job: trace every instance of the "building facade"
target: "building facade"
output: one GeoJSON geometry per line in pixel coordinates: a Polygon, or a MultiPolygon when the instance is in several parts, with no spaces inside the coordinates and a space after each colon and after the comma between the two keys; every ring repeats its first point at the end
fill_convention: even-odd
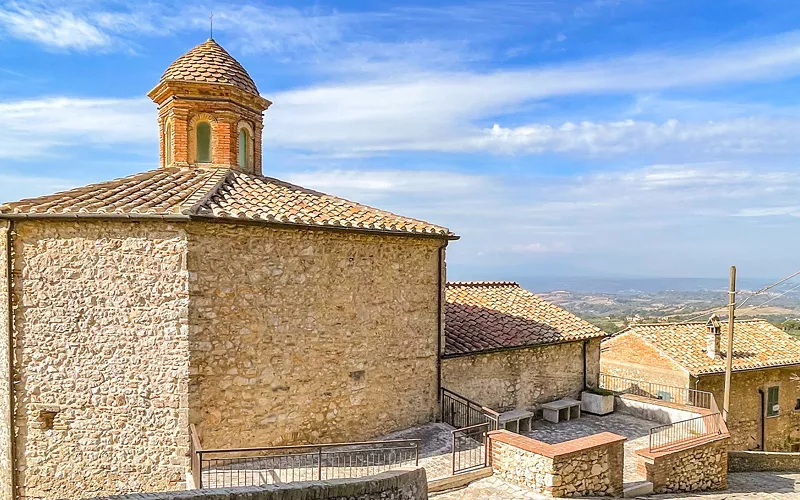
{"type": "Polygon", "coordinates": [[[480,404],[498,411],[506,411],[521,408],[536,409],[537,405],[565,397],[578,398],[586,387],[598,387],[601,339],[605,334],[599,328],[579,318],[560,307],[545,301],[513,282],[454,282],[446,286],[445,353],[443,357],[443,383],[444,387],[480,404]]]}
{"type": "MultiPolygon", "coordinates": [[[[734,333],[730,404],[727,425],[731,435],[730,446],[731,450],[800,451],[800,341],[765,320],[735,321],[734,333]]],[[[601,350],[601,369],[605,374],[664,385],[711,392],[720,407],[724,403],[724,377],[727,347],[727,324],[715,316],[705,323],[663,324],[635,325],[604,341],[601,350]]]]}
{"type": "Polygon", "coordinates": [[[161,165],[155,170],[0,207],[3,263],[0,350],[0,483],[2,498],[84,498],[103,494],[182,489],[189,466],[190,424],[196,426],[204,448],[278,445],[361,440],[435,419],[437,409],[445,246],[455,236],[447,229],[262,176],[261,157],[262,112],[270,106],[240,64],[211,39],[176,60],[150,95],[159,107],[161,165]]]}

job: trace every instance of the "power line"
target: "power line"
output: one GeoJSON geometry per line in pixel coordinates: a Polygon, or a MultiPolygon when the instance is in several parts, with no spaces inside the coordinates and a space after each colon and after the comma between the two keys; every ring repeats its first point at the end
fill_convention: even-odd
{"type": "MultiPolygon", "coordinates": [[[[745,299],[735,306],[737,309],[742,307],[753,297],[761,294],[791,279],[800,275],[800,270],[788,276],[757,291],[752,293],[745,299]]],[[[726,304],[705,311],[687,320],[681,321],[680,324],[685,324],[704,317],[708,314],[723,311],[729,306],[726,304]]],[[[800,287],[799,286],[786,291],[782,294],[754,307],[759,307],[788,293],[800,287]]]]}
{"type": "Polygon", "coordinates": [[[787,294],[795,290],[800,289],[800,284],[797,285],[772,298],[771,298],[757,305],[751,307],[751,309],[756,309],[761,307],[787,294]]]}

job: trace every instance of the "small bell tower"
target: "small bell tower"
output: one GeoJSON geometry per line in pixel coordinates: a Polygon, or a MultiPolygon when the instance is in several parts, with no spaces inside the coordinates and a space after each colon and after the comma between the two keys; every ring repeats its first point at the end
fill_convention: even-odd
{"type": "Polygon", "coordinates": [[[255,83],[240,63],[211,38],[183,55],[168,67],[158,84],[148,95],[158,106],[158,116],[160,139],[160,167],[231,168],[255,175],[262,175],[262,143],[263,113],[272,103],[259,95],[255,83]]]}

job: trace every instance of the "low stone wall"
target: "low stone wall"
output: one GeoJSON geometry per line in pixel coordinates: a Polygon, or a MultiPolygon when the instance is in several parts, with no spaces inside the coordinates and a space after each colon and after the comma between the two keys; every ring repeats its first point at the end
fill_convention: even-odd
{"type": "Polygon", "coordinates": [[[504,481],[524,487],[540,494],[556,497],[585,496],[621,496],[623,484],[624,437],[606,432],[554,445],[548,444],[500,429],[489,433],[489,445],[492,468],[497,476],[504,481]]]}
{"type": "Polygon", "coordinates": [[[660,400],[627,394],[615,397],[615,411],[637,417],[643,419],[661,423],[662,424],[670,424],[695,418],[703,415],[709,413],[709,410],[672,403],[660,400]]]}
{"type": "Polygon", "coordinates": [[[800,453],[778,452],[746,451],[729,451],[728,456],[728,472],[759,472],[763,471],[784,472],[800,472],[800,453]]]}
{"type": "Polygon", "coordinates": [[[691,492],[713,490],[721,490],[726,488],[728,461],[727,444],[730,436],[723,435],[690,445],[663,452],[650,452],[646,449],[635,452],[640,456],[640,467],[646,475],[647,480],[651,482],[655,493],[691,492]]]}
{"type": "Polygon", "coordinates": [[[103,497],[98,497],[94,500],[428,500],[426,472],[422,467],[395,470],[366,478],[291,483],[253,487],[195,490],[179,492],[150,493],[103,497]]]}

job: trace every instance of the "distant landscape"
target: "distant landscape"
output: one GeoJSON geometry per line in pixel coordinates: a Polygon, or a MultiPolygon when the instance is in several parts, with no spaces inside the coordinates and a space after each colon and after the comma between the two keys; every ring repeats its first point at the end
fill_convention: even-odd
{"type": "MultiPolygon", "coordinates": [[[[727,315],[727,283],[724,279],[672,278],[661,279],[639,278],[599,278],[555,277],[520,280],[522,285],[533,291],[546,300],[556,303],[611,333],[616,332],[633,323],[704,321],[715,311],[723,320],[727,315]]],[[[754,293],[775,280],[743,280],[737,284],[737,303],[747,300],[746,304],[737,310],[737,318],[763,318],[781,327],[788,332],[800,337],[800,291],[799,278],[760,294],[754,293]]]]}

